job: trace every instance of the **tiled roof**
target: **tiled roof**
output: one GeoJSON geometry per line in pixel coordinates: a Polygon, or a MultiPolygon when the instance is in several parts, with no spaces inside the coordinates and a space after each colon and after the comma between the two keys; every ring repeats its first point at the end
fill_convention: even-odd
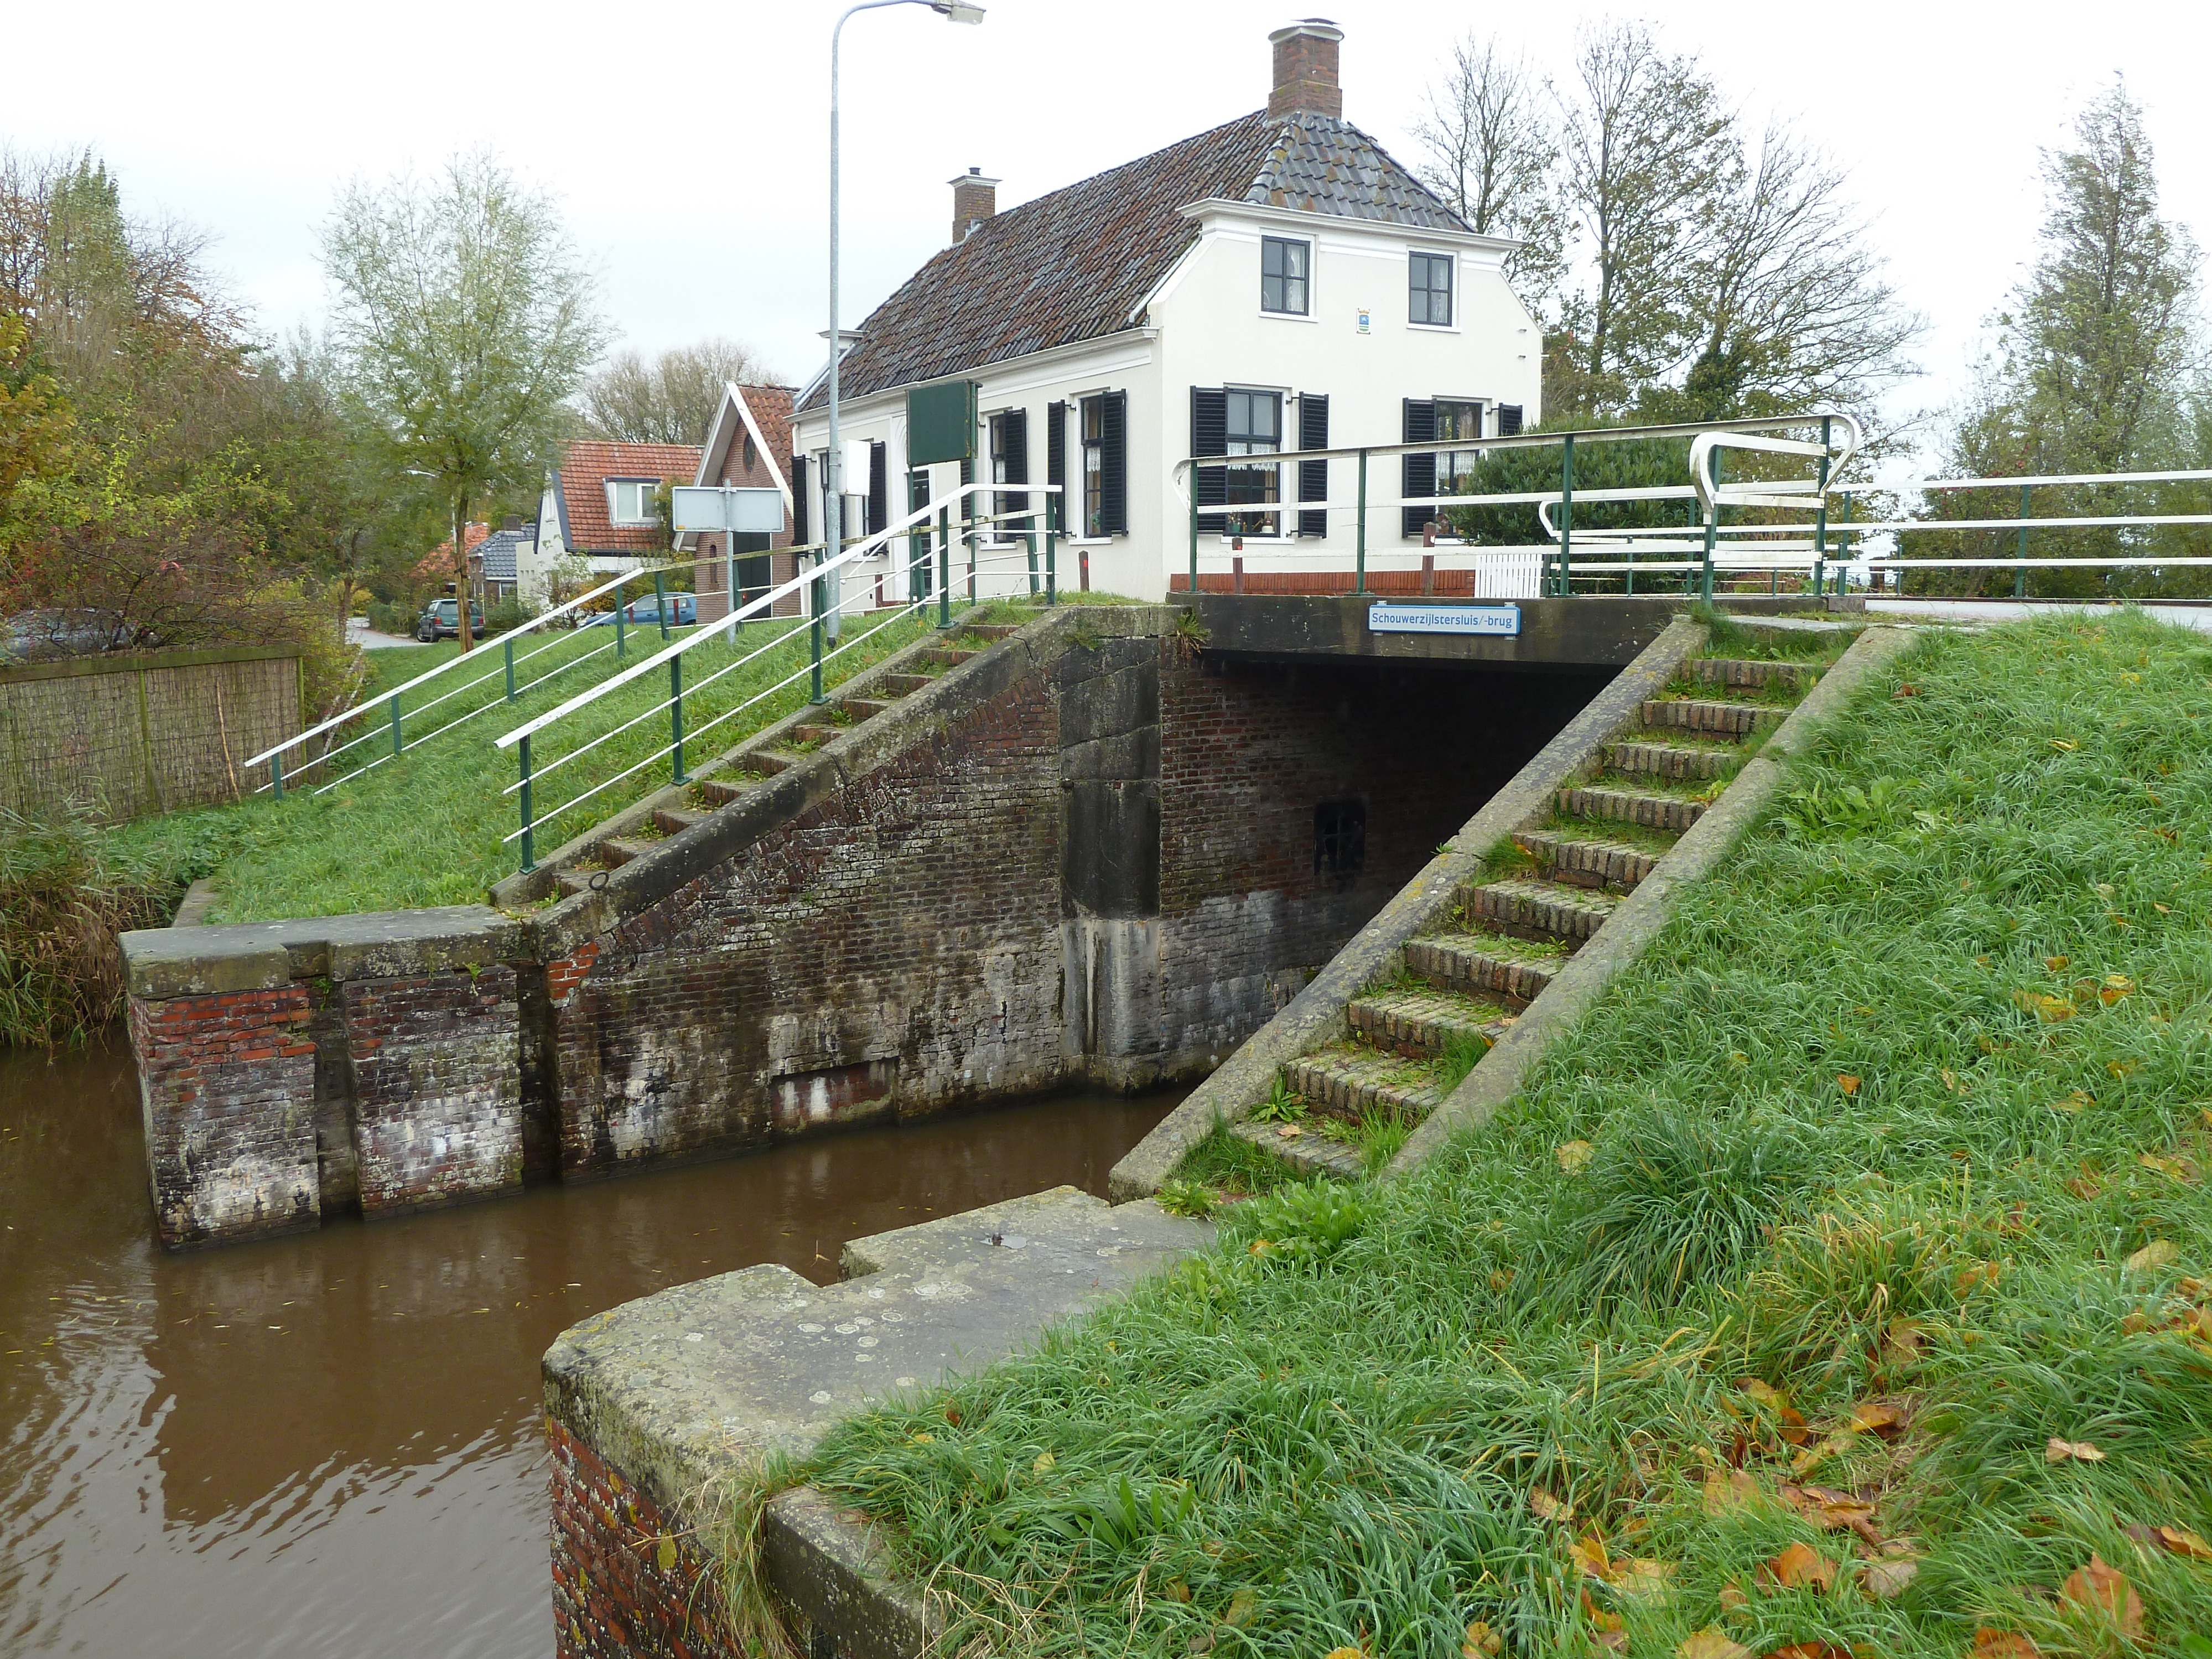
{"type": "MultiPolygon", "coordinates": [[[[417,580],[449,580],[453,578],[452,538],[448,536],[419,562],[412,574],[417,580]]],[[[465,547],[473,554],[491,533],[489,523],[471,520],[465,526],[465,547]]]]}
{"type": "MultiPolygon", "coordinates": [[[[1197,237],[1197,227],[1176,210],[1209,197],[1462,233],[1468,227],[1369,137],[1340,118],[1304,112],[1271,117],[1262,110],[1000,213],[928,262],[868,317],[840,370],[841,390],[848,398],[932,380],[1132,326],[1132,314],[1197,237]]],[[[805,405],[812,410],[827,398],[817,389],[805,405]]]]}
{"type": "Polygon", "coordinates": [[[565,519],[565,539],[572,551],[666,551],[668,533],[658,526],[617,527],[611,523],[605,486],[608,478],[676,478],[688,483],[696,477],[702,452],[700,447],[662,444],[627,444],[595,441],[577,441],[570,444],[557,476],[565,519]]]}
{"type": "Polygon", "coordinates": [[[472,553],[482,559],[482,575],[485,580],[512,583],[517,580],[517,551],[519,545],[535,540],[536,526],[529,524],[520,530],[503,530],[489,535],[472,549],[472,553]]]}

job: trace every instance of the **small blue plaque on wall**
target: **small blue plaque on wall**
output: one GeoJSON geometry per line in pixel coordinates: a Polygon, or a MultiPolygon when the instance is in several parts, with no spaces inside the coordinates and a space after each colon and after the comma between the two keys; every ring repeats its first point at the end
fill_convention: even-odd
{"type": "Polygon", "coordinates": [[[1514,605],[1454,605],[1377,603],[1370,606],[1368,616],[1370,631],[1506,636],[1516,636],[1520,631],[1521,611],[1514,605]]]}

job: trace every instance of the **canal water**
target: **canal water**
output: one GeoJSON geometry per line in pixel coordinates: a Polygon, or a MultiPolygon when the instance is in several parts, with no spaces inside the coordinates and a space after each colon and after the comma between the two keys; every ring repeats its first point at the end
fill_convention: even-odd
{"type": "Polygon", "coordinates": [[[550,1652],[547,1480],[538,1408],[538,1358],[559,1330],[590,1314],[676,1283],[768,1261],[830,1281],[844,1240],[1067,1182],[1103,1194],[1108,1169],[1171,1107],[1175,1097],[1067,1097],[786,1146],[759,1155],[378,1223],[342,1222],[289,1239],[172,1257],[151,1241],[136,1083],[127,1051],[46,1056],[0,1048],[0,1659],[37,1654],[288,1659],[545,1659],[550,1652]]]}

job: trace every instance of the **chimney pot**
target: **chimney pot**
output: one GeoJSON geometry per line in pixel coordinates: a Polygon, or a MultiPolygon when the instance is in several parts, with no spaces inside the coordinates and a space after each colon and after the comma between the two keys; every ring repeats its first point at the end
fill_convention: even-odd
{"type": "Polygon", "coordinates": [[[970,167],[968,173],[950,181],[954,191],[953,216],[951,242],[958,245],[984,222],[995,215],[995,188],[1000,179],[981,176],[979,167],[970,167]]]}
{"type": "Polygon", "coordinates": [[[1273,50],[1273,86],[1266,111],[1273,117],[1306,112],[1341,118],[1342,100],[1339,68],[1339,46],[1344,32],[1325,18],[1307,18],[1273,32],[1268,36],[1273,50]]]}

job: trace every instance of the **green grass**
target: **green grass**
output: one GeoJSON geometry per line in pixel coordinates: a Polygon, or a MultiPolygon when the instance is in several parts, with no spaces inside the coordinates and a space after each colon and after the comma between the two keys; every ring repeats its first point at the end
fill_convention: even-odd
{"type": "MultiPolygon", "coordinates": [[[[1503,1113],[1401,1182],[1322,1190],[1291,1184],[1227,1209],[1220,1246],[972,1380],[850,1421],[801,1472],[893,1524],[884,1534],[948,1609],[947,1653],[1452,1656],[1480,1620],[1511,1654],[1671,1654],[1709,1626],[1758,1656],[1803,1642],[1887,1659],[1964,1659],[1980,1632],[2019,1633],[2045,1656],[2212,1653],[2212,1570],[2148,1528],[2212,1535],[2212,649],[2185,633],[2126,617],[1929,639],[1906,667],[1917,697],[1871,685],[1796,770],[1799,789],[1906,781],[1885,813],[1757,828],[1503,1113]],[[2131,1638],[2081,1593],[2093,1556],[2124,1576],[2142,1624],[2131,1638]],[[1776,1588],[1760,1572],[1799,1544],[1835,1569],[1831,1589],[1776,1588]],[[1823,1509],[1794,1479],[1866,1506],[1823,1509]]],[[[1218,1133],[1183,1173],[1263,1190],[1270,1176],[1218,1133]]]]}
{"type": "MultiPolygon", "coordinates": [[[[165,871],[182,882],[213,874],[223,896],[212,921],[240,921],[483,902],[488,886],[517,869],[516,843],[501,841],[519,823],[516,797],[501,793],[517,778],[516,752],[494,747],[495,736],[605,677],[614,662],[611,649],[507,707],[496,651],[482,657],[490,684],[416,716],[425,702],[447,689],[443,679],[402,699],[408,739],[458,713],[483,705],[483,714],[324,793],[294,785],[280,804],[260,796],[239,805],[175,814],[118,828],[107,836],[118,857],[165,871]]],[[[538,814],[627,769],[669,741],[665,713],[653,714],[577,762],[545,776],[543,770],[579,743],[645,712],[668,696],[665,674],[657,671],[610,696],[569,725],[534,740],[538,814]]],[[[726,644],[703,646],[684,657],[687,733],[805,666],[808,645],[803,623],[748,623],[735,653],[741,656],[780,636],[775,649],[695,693],[690,690],[733,657],[726,644]]],[[[670,781],[665,757],[536,833],[541,855],[670,781]]],[[[687,744],[693,765],[804,705],[808,688],[803,677],[687,744]]],[[[825,682],[837,684],[928,631],[927,621],[910,616],[897,619],[825,665],[825,682]]],[[[374,690],[410,679],[459,650],[451,644],[370,653],[374,690]]],[[[610,641],[611,629],[596,629],[563,636],[519,676],[521,680],[610,641]]],[[[630,662],[662,647],[656,628],[630,631],[630,662]]],[[[333,771],[389,752],[379,739],[349,752],[333,771]]],[[[846,621],[848,641],[882,622],[882,615],[846,621]]]]}

